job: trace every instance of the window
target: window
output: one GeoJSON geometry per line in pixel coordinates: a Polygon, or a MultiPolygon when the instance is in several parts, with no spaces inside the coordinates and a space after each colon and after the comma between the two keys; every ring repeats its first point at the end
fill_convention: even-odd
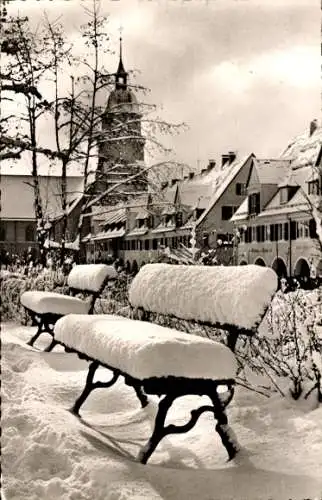
{"type": "Polygon", "coordinates": [[[2,224],[0,227],[0,241],[5,241],[6,239],[6,231],[4,226],[2,224]]]}
{"type": "Polygon", "coordinates": [[[239,196],[246,196],[246,184],[242,183],[236,183],[236,187],[235,185],[236,191],[236,195],[239,196]]]}
{"type": "Polygon", "coordinates": [[[318,180],[314,180],[309,182],[308,183],[308,194],[311,195],[319,195],[319,182],[318,180]]]}
{"type": "Polygon", "coordinates": [[[238,207],[232,206],[222,206],[222,220],[230,220],[233,215],[236,211],[238,207]]]}
{"type": "Polygon", "coordinates": [[[314,219],[310,219],[309,224],[309,235],[311,239],[316,239],[317,237],[316,227],[316,223],[314,219]]]}
{"type": "Polygon", "coordinates": [[[152,242],[152,248],[153,250],[157,250],[158,248],[158,241],[157,239],[153,239],[152,242]]]}
{"type": "Polygon", "coordinates": [[[265,240],[265,226],[263,225],[256,227],[256,241],[259,242],[264,242],[265,240]]]}
{"type": "Polygon", "coordinates": [[[34,225],[30,224],[28,224],[25,231],[25,241],[35,241],[35,230],[34,225]]]}
{"type": "Polygon", "coordinates": [[[282,187],[280,190],[280,202],[281,204],[286,203],[289,201],[288,192],[288,187],[282,187]]]}
{"type": "Polygon", "coordinates": [[[205,210],[206,209],[198,208],[196,210],[196,219],[199,219],[205,210]]]}
{"type": "Polygon", "coordinates": [[[136,241],[135,240],[131,240],[131,250],[136,250],[136,241]]]}
{"type": "Polygon", "coordinates": [[[175,219],[176,217],[176,225],[177,227],[181,227],[183,223],[183,215],[182,211],[178,211],[176,214],[175,219]]]}
{"type": "Polygon", "coordinates": [[[287,241],[288,241],[289,237],[289,223],[287,222],[288,223],[284,223],[284,240],[287,241]]]}
{"type": "Polygon", "coordinates": [[[295,221],[290,221],[290,239],[292,240],[296,240],[297,236],[297,222],[295,221]]]}
{"type": "Polygon", "coordinates": [[[144,248],[145,250],[149,250],[150,248],[149,241],[147,238],[144,242],[144,248]]]}
{"type": "Polygon", "coordinates": [[[248,199],[248,207],[249,215],[255,215],[259,213],[260,211],[260,193],[254,193],[250,195],[248,199]]]}
{"type": "Polygon", "coordinates": [[[252,227],[247,227],[245,234],[245,243],[250,243],[252,240],[252,227]]]}

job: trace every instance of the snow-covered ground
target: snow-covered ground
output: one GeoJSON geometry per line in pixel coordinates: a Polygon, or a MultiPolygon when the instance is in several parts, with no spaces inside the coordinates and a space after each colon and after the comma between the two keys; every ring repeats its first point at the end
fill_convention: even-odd
{"type": "MultiPolygon", "coordinates": [[[[269,399],[240,387],[228,411],[231,424],[243,448],[241,453],[230,462],[215,430],[215,424],[211,414],[203,414],[195,427],[189,433],[166,437],[158,447],[147,465],[142,465],[136,461],[137,454],[151,433],[151,425],[156,409],[157,397],[142,411],[133,390],[120,381],[109,389],[98,389],[91,394],[81,411],[82,421],[68,412],[84,385],[87,363],[61,350],[45,353],[25,345],[36,329],[9,323],[2,325],[2,446],[3,489],[7,500],[37,499],[62,500],[161,500],[224,500],[232,499],[245,500],[322,499],[322,407],[310,411],[299,404],[274,396],[269,399]]],[[[184,423],[199,397],[186,397],[176,403],[168,417],[174,423],[184,423]]],[[[43,333],[36,345],[43,349],[51,338],[43,333]]],[[[100,370],[100,380],[111,378],[107,370],[100,370]]]]}

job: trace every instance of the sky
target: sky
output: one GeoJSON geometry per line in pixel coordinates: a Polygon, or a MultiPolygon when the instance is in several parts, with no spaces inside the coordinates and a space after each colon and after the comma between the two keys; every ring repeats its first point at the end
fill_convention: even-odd
{"type": "MultiPolygon", "coordinates": [[[[294,137],[306,131],[312,118],[321,119],[320,5],[318,0],[104,0],[100,12],[109,16],[110,47],[117,52],[112,56],[106,56],[106,65],[113,72],[117,68],[119,27],[123,26],[123,60],[127,70],[139,70],[135,83],[148,87],[150,91],[148,99],[159,107],[159,115],[170,122],[177,123],[185,122],[189,129],[179,135],[165,139],[165,143],[173,149],[171,158],[187,163],[194,169],[202,169],[210,158],[219,158],[221,154],[234,150],[241,156],[254,153],[259,157],[274,157],[280,154],[294,137]]],[[[20,11],[37,24],[45,9],[52,20],[60,16],[70,39],[79,44],[79,25],[87,21],[83,6],[91,6],[91,0],[15,0],[10,2],[9,13],[20,11]]]]}

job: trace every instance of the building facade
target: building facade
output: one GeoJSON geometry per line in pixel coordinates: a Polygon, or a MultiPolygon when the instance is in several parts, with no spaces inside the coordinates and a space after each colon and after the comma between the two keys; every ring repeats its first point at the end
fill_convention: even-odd
{"type": "Polygon", "coordinates": [[[148,193],[139,196],[128,205],[112,208],[101,207],[93,217],[92,233],[86,238],[86,252],[88,261],[104,260],[120,258],[126,263],[140,267],[144,263],[157,260],[166,248],[173,250],[191,246],[192,233],[195,233],[196,245],[198,251],[216,249],[221,255],[221,261],[231,265],[233,256],[233,225],[230,218],[245,196],[245,187],[252,163],[253,155],[237,160],[235,153],[229,155],[223,155],[221,165],[216,165],[215,161],[210,160],[208,166],[198,174],[192,172],[183,179],[173,179],[163,185],[160,193],[148,193]]]}
{"type": "MultiPolygon", "coordinates": [[[[36,241],[36,224],[34,204],[34,196],[32,184],[32,176],[28,175],[19,175],[12,173],[1,175],[1,202],[0,241],[0,250],[3,257],[6,254],[24,256],[31,247],[33,250],[35,257],[38,253],[38,245],[36,241]]],[[[54,221],[62,217],[61,189],[61,177],[57,176],[38,176],[41,200],[44,219],[48,224],[54,227],[54,221]]],[[[67,199],[70,207],[74,207],[78,200],[83,189],[83,180],[81,176],[67,177],[67,199]]],[[[69,220],[69,225],[70,233],[72,236],[72,220],[69,220]]],[[[56,233],[57,241],[60,241],[60,235],[56,233]]]]}
{"type": "Polygon", "coordinates": [[[321,192],[322,182],[321,175],[322,137],[321,128],[310,127],[309,133],[294,140],[278,160],[260,160],[254,159],[253,164],[247,184],[247,197],[238,209],[232,218],[240,237],[237,259],[238,264],[258,264],[272,267],[280,277],[295,276],[300,276],[305,278],[322,276],[322,263],[321,246],[316,229],[316,220],[313,213],[314,206],[321,210],[321,192]]]}

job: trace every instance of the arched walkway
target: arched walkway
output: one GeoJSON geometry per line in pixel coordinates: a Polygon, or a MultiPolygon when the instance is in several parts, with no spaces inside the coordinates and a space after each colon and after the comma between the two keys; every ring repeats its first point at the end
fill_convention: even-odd
{"type": "Polygon", "coordinates": [[[286,277],[287,277],[287,269],[284,260],[280,258],[276,258],[273,262],[272,266],[271,266],[274,271],[275,271],[279,278],[286,277]]]}
{"type": "Polygon", "coordinates": [[[244,261],[241,261],[239,265],[247,265],[247,262],[243,260],[244,261]]]}
{"type": "Polygon", "coordinates": [[[258,257],[254,263],[256,265],[263,266],[261,267],[266,267],[266,264],[264,260],[260,257],[259,258],[258,257]]]}
{"type": "Polygon", "coordinates": [[[304,258],[300,258],[296,263],[294,270],[294,276],[299,277],[305,278],[309,278],[310,276],[310,267],[308,263],[304,258]]]}

